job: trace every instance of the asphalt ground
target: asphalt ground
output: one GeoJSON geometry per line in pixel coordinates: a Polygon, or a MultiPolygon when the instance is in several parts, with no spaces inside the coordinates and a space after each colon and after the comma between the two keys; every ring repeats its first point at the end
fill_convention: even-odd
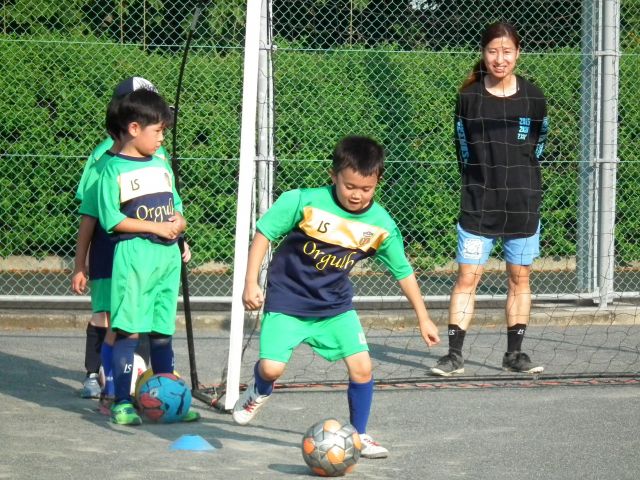
{"type": "MultiPolygon", "coordinates": [[[[243,427],[235,425],[230,417],[195,400],[192,407],[202,414],[201,422],[192,424],[115,426],[96,410],[98,402],[79,398],[78,393],[83,377],[84,328],[26,329],[3,327],[0,331],[0,478],[15,479],[177,479],[287,479],[312,478],[300,454],[300,438],[308,426],[325,417],[348,418],[346,394],[341,388],[281,388],[252,424],[243,427]],[[216,449],[212,451],[173,451],[169,447],[183,435],[198,435],[216,449]]],[[[638,479],[639,466],[640,385],[639,380],[556,382],[541,377],[537,380],[476,383],[431,383],[425,379],[376,390],[368,432],[390,449],[390,457],[380,460],[361,459],[355,471],[346,477],[356,479],[638,479]]],[[[443,346],[430,351],[411,342],[412,332],[387,333],[383,343],[380,330],[368,330],[372,354],[378,366],[395,363],[425,375],[423,367],[443,352],[443,346]],[[384,348],[391,352],[394,344],[406,346],[404,357],[383,356],[384,348]]],[[[195,339],[199,379],[204,384],[218,382],[226,355],[226,331],[196,328],[195,339]]],[[[637,338],[627,325],[627,344],[608,327],[587,326],[565,340],[588,337],[600,348],[584,358],[593,360],[611,350],[627,350],[623,364],[633,371],[637,357],[637,338]]],[[[297,353],[284,379],[304,378],[323,371],[308,349],[302,348],[297,353]]],[[[504,338],[497,327],[494,332],[482,328],[468,349],[471,356],[484,345],[500,344],[504,338]]],[[[174,338],[178,370],[188,378],[187,342],[182,330],[174,338]]],[[[546,327],[531,328],[530,346],[538,342],[537,353],[542,356],[546,327]]],[[[468,368],[480,368],[474,362],[489,368],[500,358],[500,347],[481,361],[469,359],[468,368]]],[[[571,347],[576,353],[556,354],[551,369],[578,354],[580,349],[571,347]]]]}

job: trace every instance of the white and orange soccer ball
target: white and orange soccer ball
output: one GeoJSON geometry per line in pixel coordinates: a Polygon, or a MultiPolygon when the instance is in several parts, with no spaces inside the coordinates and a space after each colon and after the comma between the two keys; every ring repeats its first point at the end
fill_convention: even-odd
{"type": "Polygon", "coordinates": [[[327,477],[341,476],[353,470],[360,457],[362,447],[359,435],[351,424],[341,422],[334,418],[328,418],[316,423],[307,430],[302,439],[302,454],[305,461],[312,471],[317,475],[327,477]]]}

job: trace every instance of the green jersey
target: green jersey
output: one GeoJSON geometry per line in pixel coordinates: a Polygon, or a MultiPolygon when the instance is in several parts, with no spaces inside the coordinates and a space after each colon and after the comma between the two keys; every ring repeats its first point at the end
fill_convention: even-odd
{"type": "MultiPolygon", "coordinates": [[[[85,163],[80,181],[77,188],[75,198],[80,202],[82,202],[86,189],[91,189],[94,183],[96,183],[100,172],[96,172],[92,167],[99,161],[102,156],[110,150],[114,143],[113,139],[108,137],[99,144],[93,150],[85,163]]],[[[162,146],[156,151],[155,156],[164,159],[169,166],[169,157],[165,148],[162,146]]],[[[97,217],[97,215],[93,215],[92,216],[97,217]]]]}
{"type": "Polygon", "coordinates": [[[75,198],[81,202],[90,177],[91,177],[91,168],[102,156],[105,153],[113,146],[114,141],[109,137],[105,139],[98,145],[93,150],[85,163],[80,181],[78,185],[75,198]]]}
{"type": "MultiPolygon", "coordinates": [[[[100,143],[92,152],[88,158],[76,193],[76,199],[81,202],[79,210],[80,214],[98,218],[98,180],[107,162],[113,156],[108,153],[114,142],[110,137],[100,143]]],[[[114,239],[107,234],[99,223],[93,232],[89,254],[89,272],[92,280],[109,279],[112,275],[112,269],[115,244],[114,239]]],[[[165,147],[160,147],[155,155],[168,162],[165,147]]],[[[182,208],[180,201],[177,206],[180,212],[182,208]]]]}
{"type": "Polygon", "coordinates": [[[168,244],[176,243],[178,239],[168,240],[149,233],[114,233],[114,228],[126,218],[132,218],[156,222],[165,222],[177,212],[182,213],[182,202],[176,190],[173,174],[166,161],[155,155],[143,158],[131,157],[120,154],[112,155],[107,153],[99,160],[105,163],[99,177],[97,188],[98,218],[103,228],[117,241],[140,237],[148,239],[155,243],[168,244]]]}
{"type": "Polygon", "coordinates": [[[273,256],[268,272],[265,306],[264,311],[303,317],[331,317],[352,309],[353,288],[348,276],[355,264],[362,259],[375,256],[381,260],[398,281],[414,273],[404,253],[403,239],[395,223],[385,209],[375,202],[360,212],[350,212],[339,204],[333,186],[317,188],[292,190],[282,194],[274,204],[257,223],[258,230],[271,241],[286,236],[273,256]]]}
{"type": "MultiPolygon", "coordinates": [[[[86,168],[80,183],[84,185],[84,192],[82,195],[79,211],[80,215],[87,215],[98,219],[98,180],[108,161],[115,155],[107,150],[94,160],[90,155],[87,165],[91,162],[90,168],[86,168]]],[[[169,163],[166,150],[161,146],[153,156],[153,157],[164,161],[169,169],[169,163]]],[[[175,206],[176,210],[182,213],[182,203],[180,197],[177,196],[175,206]]],[[[94,152],[100,148],[101,143],[94,152]]]]}

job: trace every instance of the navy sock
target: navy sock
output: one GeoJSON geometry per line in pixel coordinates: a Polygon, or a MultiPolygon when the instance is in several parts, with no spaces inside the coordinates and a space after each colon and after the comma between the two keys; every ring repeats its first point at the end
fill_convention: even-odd
{"type": "Polygon", "coordinates": [[[521,351],[521,347],[524,336],[526,332],[527,324],[516,324],[511,327],[507,327],[508,352],[516,352],[521,351]]]}
{"type": "Polygon", "coordinates": [[[101,353],[101,357],[105,379],[105,383],[103,387],[103,394],[110,397],[114,396],[114,390],[113,369],[112,365],[113,351],[113,346],[108,344],[109,343],[104,342],[102,346],[101,353]]]}
{"type": "Polygon", "coordinates": [[[88,373],[98,373],[101,362],[101,349],[106,333],[107,328],[101,327],[97,327],[90,323],[88,323],[86,331],[85,362],[85,368],[88,373]]]}
{"type": "Polygon", "coordinates": [[[113,347],[113,355],[112,362],[114,385],[114,392],[116,403],[121,401],[130,400],[130,393],[132,377],[134,352],[139,339],[118,335],[115,343],[113,347]]]}
{"type": "Polygon", "coordinates": [[[360,434],[365,434],[371,407],[373,395],[374,382],[373,377],[369,382],[361,383],[350,381],[347,391],[350,415],[350,422],[360,434]]]}
{"type": "Polygon", "coordinates": [[[172,347],[172,336],[159,334],[153,333],[155,334],[149,334],[150,347],[151,367],[154,373],[154,374],[165,373],[173,373],[174,369],[174,353],[172,347]]]}
{"type": "Polygon", "coordinates": [[[265,380],[260,376],[259,371],[259,360],[254,367],[254,374],[256,386],[257,390],[260,395],[268,395],[272,394],[274,382],[270,382],[265,380]]]}

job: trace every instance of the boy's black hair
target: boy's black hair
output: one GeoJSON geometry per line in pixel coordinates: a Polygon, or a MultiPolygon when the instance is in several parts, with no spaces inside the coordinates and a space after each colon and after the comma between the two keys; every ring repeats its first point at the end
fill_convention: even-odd
{"type": "Polygon", "coordinates": [[[379,179],[383,175],[385,153],[383,147],[373,139],[363,136],[347,136],[339,141],[334,150],[332,159],[333,163],[332,168],[334,175],[347,168],[351,168],[362,176],[366,176],[377,175],[379,179]]]}
{"type": "Polygon", "coordinates": [[[110,136],[117,140],[127,135],[129,123],[136,122],[143,127],[154,124],[161,123],[166,127],[171,127],[173,122],[173,115],[169,106],[165,100],[156,92],[149,90],[143,88],[130,93],[122,97],[113,97],[107,108],[106,119],[106,128],[110,136]]]}

